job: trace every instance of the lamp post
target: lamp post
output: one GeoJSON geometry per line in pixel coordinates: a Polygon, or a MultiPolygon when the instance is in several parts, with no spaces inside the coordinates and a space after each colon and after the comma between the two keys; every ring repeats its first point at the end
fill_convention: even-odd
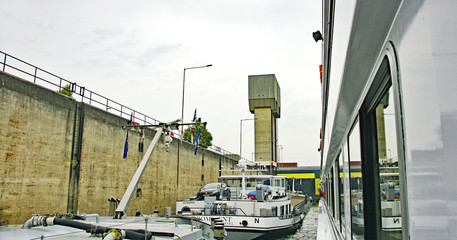
{"type": "Polygon", "coordinates": [[[242,157],[242,122],[245,121],[252,120],[256,120],[256,118],[252,118],[254,119],[241,119],[240,122],[240,155],[239,153],[240,157],[240,161],[242,157]]]}
{"type": "MultiPolygon", "coordinates": [[[[283,145],[279,145],[280,155],[280,162],[283,162],[283,153],[282,155],[283,151],[283,145]]],[[[278,165],[279,167],[279,164],[278,165]]]]}
{"type": "MultiPolygon", "coordinates": [[[[185,87],[185,78],[186,70],[201,68],[211,67],[212,65],[213,64],[208,64],[208,65],[185,68],[184,67],[183,76],[183,83],[182,100],[181,119],[181,123],[184,123],[183,119],[184,117],[184,107],[185,87]]],[[[180,145],[182,144],[183,136],[183,125],[181,126],[180,139],[181,140],[178,144],[177,161],[177,195],[179,192],[179,169],[180,149],[180,145]]]]}
{"type": "MultiPolygon", "coordinates": [[[[200,66],[194,67],[184,68],[183,77],[183,84],[182,101],[182,108],[181,123],[183,123],[184,108],[184,104],[185,88],[185,76],[186,70],[201,68],[211,67],[212,65],[213,64],[209,64],[204,66],[200,66]]],[[[181,126],[181,139],[182,141],[183,130],[183,126],[181,126]]]]}

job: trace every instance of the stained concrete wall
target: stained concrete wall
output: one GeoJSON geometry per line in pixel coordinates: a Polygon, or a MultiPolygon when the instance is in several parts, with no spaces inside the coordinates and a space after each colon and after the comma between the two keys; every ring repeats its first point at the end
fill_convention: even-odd
{"type": "Polygon", "coordinates": [[[50,205],[58,212],[65,212],[67,203],[68,177],[70,161],[73,120],[75,102],[69,98],[53,94],[48,94],[48,90],[0,73],[0,131],[0,221],[14,223],[22,221],[33,213],[43,212],[49,209],[50,205]],[[54,101],[53,105],[47,104],[54,101]]]}
{"type": "Polygon", "coordinates": [[[255,128],[255,161],[260,163],[261,162],[267,165],[272,161],[277,163],[276,150],[276,142],[277,138],[276,133],[276,119],[272,113],[271,108],[254,108],[255,128]]]}
{"type": "MultiPolygon", "coordinates": [[[[144,153],[137,151],[140,134],[134,131],[129,131],[129,151],[127,160],[122,158],[126,131],[121,128],[128,120],[83,103],[78,102],[71,98],[10,75],[0,71],[0,225],[7,222],[12,224],[25,222],[33,214],[63,213],[70,212],[108,214],[109,208],[108,198],[112,197],[121,199],[144,153]]],[[[194,147],[185,141],[180,148],[179,173],[179,186],[177,182],[177,149],[179,140],[175,139],[166,153],[162,138],[151,157],[138,188],[138,192],[133,198],[126,215],[134,215],[138,212],[147,214],[156,209],[162,212],[164,207],[171,206],[174,212],[175,200],[187,198],[195,194],[202,185],[216,181],[219,174],[219,167],[235,168],[237,161],[209,151],[199,150],[198,155],[194,155],[194,147]]],[[[156,132],[147,128],[145,135],[144,152],[145,152],[156,132]]]]}

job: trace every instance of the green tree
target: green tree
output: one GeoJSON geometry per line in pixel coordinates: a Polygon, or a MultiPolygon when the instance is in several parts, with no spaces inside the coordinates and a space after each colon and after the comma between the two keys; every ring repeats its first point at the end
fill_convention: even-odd
{"type": "Polygon", "coordinates": [[[57,91],[58,92],[64,95],[72,97],[72,92],[70,90],[70,85],[65,85],[62,89],[57,91]]]}
{"type": "MultiPolygon", "coordinates": [[[[192,142],[192,144],[197,135],[199,128],[200,130],[200,138],[199,142],[202,147],[206,148],[212,145],[212,142],[213,138],[211,133],[207,130],[206,125],[202,124],[199,124],[195,125],[191,125],[186,129],[185,129],[183,138],[185,141],[192,142]]],[[[197,120],[197,123],[201,122],[197,120]]]]}

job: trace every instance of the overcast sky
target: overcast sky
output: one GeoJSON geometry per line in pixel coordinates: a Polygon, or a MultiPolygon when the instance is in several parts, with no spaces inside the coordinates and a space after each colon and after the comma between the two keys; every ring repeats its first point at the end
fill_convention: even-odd
{"type": "MultiPolygon", "coordinates": [[[[185,122],[192,121],[194,108],[202,119],[208,122],[207,128],[213,134],[213,144],[235,153],[240,152],[240,119],[253,118],[248,106],[248,75],[275,74],[281,89],[281,117],[278,121],[279,145],[283,145],[282,162],[296,162],[301,165],[319,166],[320,162],[318,150],[321,115],[319,70],[321,45],[313,40],[312,32],[321,29],[321,0],[240,0],[220,1],[216,0],[160,1],[66,1],[50,0],[36,1],[0,0],[1,11],[0,30],[0,50],[31,63],[100,94],[162,121],[180,118],[181,114],[183,68],[212,64],[212,67],[186,71],[185,104],[185,122]]],[[[254,121],[243,121],[243,157],[251,159],[254,146],[254,121]]]]}

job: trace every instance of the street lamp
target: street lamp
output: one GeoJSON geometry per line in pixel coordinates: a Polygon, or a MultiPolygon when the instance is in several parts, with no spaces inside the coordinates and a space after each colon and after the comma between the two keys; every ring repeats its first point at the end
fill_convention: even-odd
{"type": "Polygon", "coordinates": [[[242,122],[245,121],[252,120],[256,120],[256,118],[252,118],[254,119],[241,119],[240,122],[240,155],[239,153],[240,157],[240,161],[242,157],[242,122]]]}
{"type": "MultiPolygon", "coordinates": [[[[181,123],[184,123],[183,119],[184,117],[184,105],[185,87],[185,78],[186,70],[201,68],[211,67],[212,65],[213,64],[208,64],[208,65],[185,68],[184,67],[183,76],[183,82],[182,101],[182,105],[181,123]]],[[[177,194],[179,191],[179,166],[180,148],[181,143],[182,145],[183,135],[183,128],[184,126],[182,124],[181,128],[181,132],[180,139],[181,139],[180,143],[178,143],[177,162],[177,194]]]]}
{"type": "Polygon", "coordinates": [[[283,151],[283,145],[279,145],[280,155],[280,162],[283,162],[283,153],[282,155],[283,151]]]}
{"type": "MultiPolygon", "coordinates": [[[[184,108],[184,104],[185,88],[185,76],[186,70],[201,68],[211,67],[212,65],[213,64],[209,64],[204,66],[200,66],[194,67],[184,68],[183,77],[183,85],[182,102],[182,108],[181,123],[183,123],[184,108]]],[[[183,130],[183,126],[181,126],[181,139],[182,141],[183,130]]]]}

